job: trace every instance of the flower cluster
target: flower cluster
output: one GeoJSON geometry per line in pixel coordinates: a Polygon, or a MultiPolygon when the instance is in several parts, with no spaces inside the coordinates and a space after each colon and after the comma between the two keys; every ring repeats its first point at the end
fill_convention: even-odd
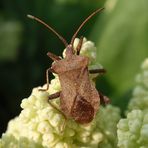
{"type": "Polygon", "coordinates": [[[142,65],[141,68],[142,69],[141,73],[138,74],[136,78],[137,85],[134,90],[133,92],[133,96],[129,103],[128,109],[127,118],[123,119],[120,120],[117,126],[118,126],[118,131],[117,129],[118,137],[118,146],[121,148],[144,148],[148,147],[148,104],[148,59],[146,59],[142,65]]]}
{"type": "Polygon", "coordinates": [[[148,147],[148,116],[148,112],[146,113],[142,111],[137,109],[138,110],[134,109],[136,110],[133,110],[127,114],[127,118],[125,119],[121,119],[118,124],[117,127],[118,125],[118,146],[121,148],[144,148],[148,147]]]}
{"type": "Polygon", "coordinates": [[[133,92],[133,97],[130,102],[129,105],[128,109],[129,109],[130,112],[133,109],[139,109],[143,110],[143,111],[148,109],[148,59],[146,59],[143,63],[141,67],[141,71],[142,69],[141,73],[138,74],[136,78],[136,82],[137,84],[133,92]]]}
{"type": "MultiPolygon", "coordinates": [[[[82,125],[77,123],[71,119],[65,119],[59,108],[59,98],[52,100],[48,103],[48,96],[60,90],[60,83],[58,78],[55,74],[55,77],[50,83],[48,91],[39,91],[39,88],[34,88],[31,94],[28,98],[23,99],[21,104],[22,110],[19,116],[9,122],[7,130],[2,136],[0,140],[0,148],[25,148],[29,147],[34,148],[90,148],[97,148],[98,146],[102,148],[114,148],[117,142],[116,135],[116,125],[120,118],[120,113],[119,109],[110,105],[104,107],[100,107],[100,108],[94,120],[90,124],[86,125],[82,125]]],[[[96,49],[93,43],[84,39],[81,52],[83,54],[89,56],[91,62],[89,64],[93,66],[92,62],[95,59],[96,49]]],[[[79,40],[79,39],[76,39],[74,43],[75,47],[79,40]]],[[[42,87],[46,89],[46,85],[42,87]]]]}

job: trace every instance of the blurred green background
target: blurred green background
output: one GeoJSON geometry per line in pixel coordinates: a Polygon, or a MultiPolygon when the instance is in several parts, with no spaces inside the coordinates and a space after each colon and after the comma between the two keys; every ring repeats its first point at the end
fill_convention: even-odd
{"type": "MultiPolygon", "coordinates": [[[[27,18],[26,15],[31,14],[40,18],[52,26],[62,35],[69,41],[79,25],[87,16],[95,10],[101,7],[105,7],[105,9],[102,13],[98,14],[93,18],[87,24],[80,32],[78,38],[82,35],[95,42],[97,49],[97,59],[104,67],[108,73],[98,79],[97,80],[97,89],[98,89],[111,98],[113,104],[119,106],[123,112],[130,97],[134,83],[135,76],[139,69],[141,63],[148,54],[148,12],[147,14],[148,0],[92,0],[36,0],[20,0],[1,0],[0,3],[0,85],[0,131],[1,133],[5,131],[8,121],[18,115],[21,110],[20,105],[22,99],[29,96],[33,87],[45,84],[45,70],[51,65],[51,60],[45,55],[49,51],[61,56],[64,47],[60,40],[41,25],[34,21],[27,18]]],[[[53,78],[51,74],[49,78],[53,78]]]]}

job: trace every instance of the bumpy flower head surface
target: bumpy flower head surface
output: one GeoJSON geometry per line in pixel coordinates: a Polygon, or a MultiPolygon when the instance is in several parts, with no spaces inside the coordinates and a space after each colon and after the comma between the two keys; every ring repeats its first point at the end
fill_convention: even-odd
{"type": "MultiPolygon", "coordinates": [[[[96,147],[105,148],[114,148],[116,144],[116,125],[120,117],[120,113],[119,109],[110,105],[104,107],[100,107],[100,108],[95,118],[91,123],[86,125],[82,125],[77,123],[72,119],[67,119],[66,121],[60,110],[59,98],[49,101],[48,100],[48,96],[60,90],[60,84],[59,80],[57,76],[50,82],[48,91],[39,91],[39,88],[34,88],[31,94],[28,98],[23,99],[21,104],[22,110],[19,116],[9,122],[8,125],[7,132],[2,135],[2,139],[0,139],[0,147],[3,148],[98,148],[96,147]],[[55,109],[56,106],[59,110],[55,109]]],[[[85,39],[84,44],[81,52],[90,57],[90,59],[95,58],[96,50],[93,43],[85,39]]],[[[78,39],[76,39],[75,42],[76,43],[78,39]]],[[[46,88],[46,85],[43,87],[46,88]]]]}
{"type": "Polygon", "coordinates": [[[125,119],[121,119],[118,124],[117,126],[118,128],[117,132],[118,136],[118,147],[121,148],[147,148],[148,146],[148,112],[144,112],[140,110],[133,110],[127,114],[127,118],[125,119]]]}
{"type": "Polygon", "coordinates": [[[146,110],[148,109],[148,59],[146,59],[141,66],[141,73],[138,74],[136,78],[136,82],[137,84],[133,92],[133,97],[130,102],[129,105],[128,110],[129,108],[129,111],[133,109],[137,109],[146,110]]]}
{"type": "Polygon", "coordinates": [[[117,132],[118,138],[118,146],[121,148],[147,148],[148,146],[148,59],[146,59],[142,65],[141,68],[142,69],[141,73],[138,74],[136,78],[137,85],[134,90],[133,93],[133,97],[132,97],[130,102],[129,103],[127,114],[127,118],[123,119],[120,120],[117,126],[118,128],[117,132]]]}

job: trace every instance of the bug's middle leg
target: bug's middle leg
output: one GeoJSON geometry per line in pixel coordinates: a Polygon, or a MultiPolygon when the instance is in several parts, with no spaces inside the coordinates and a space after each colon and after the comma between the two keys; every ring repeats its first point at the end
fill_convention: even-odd
{"type": "Polygon", "coordinates": [[[89,73],[92,74],[96,74],[97,73],[102,74],[106,73],[106,70],[102,68],[101,69],[97,68],[99,69],[93,69],[89,70],[89,73]]]}
{"type": "Polygon", "coordinates": [[[105,96],[99,91],[98,91],[100,98],[100,102],[102,105],[106,105],[110,103],[110,99],[106,96],[105,96]]]}

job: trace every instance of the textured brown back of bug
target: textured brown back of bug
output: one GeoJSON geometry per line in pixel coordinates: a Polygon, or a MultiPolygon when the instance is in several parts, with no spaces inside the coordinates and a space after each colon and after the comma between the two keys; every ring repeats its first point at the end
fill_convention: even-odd
{"type": "Polygon", "coordinates": [[[62,91],[60,97],[61,104],[61,109],[67,117],[71,117],[75,120],[80,123],[89,123],[94,117],[99,107],[100,102],[99,95],[96,89],[91,83],[89,76],[88,68],[87,66],[89,62],[89,60],[87,57],[74,55],[69,59],[64,59],[53,63],[52,67],[55,71],[58,74],[61,86],[62,91]]]}

